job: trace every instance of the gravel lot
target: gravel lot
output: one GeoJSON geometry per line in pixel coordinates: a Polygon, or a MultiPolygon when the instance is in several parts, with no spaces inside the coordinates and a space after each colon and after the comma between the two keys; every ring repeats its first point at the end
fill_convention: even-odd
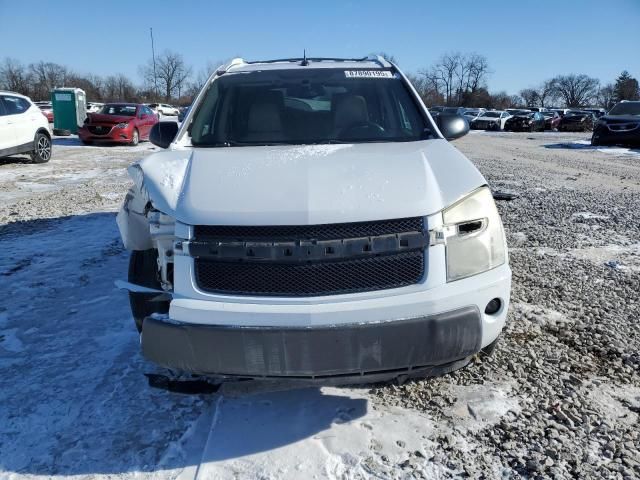
{"type": "MultiPolygon", "coordinates": [[[[512,302],[508,326],[493,356],[478,356],[467,368],[441,378],[355,390],[378,411],[398,407],[408,416],[428,422],[419,448],[397,441],[398,456],[391,458],[373,444],[386,435],[383,431],[372,437],[368,455],[354,463],[367,468],[327,471],[318,477],[341,478],[377,477],[382,478],[640,478],[640,171],[640,150],[588,148],[585,134],[473,132],[454,143],[478,166],[493,188],[518,193],[516,200],[498,202],[507,232],[513,276],[512,302]]],[[[15,287],[0,304],[0,373],[12,388],[0,388],[0,425],[7,425],[7,434],[0,433],[0,478],[25,475],[128,475],[131,469],[151,473],[167,458],[168,444],[179,439],[200,410],[216,407],[216,396],[176,400],[163,392],[147,393],[132,324],[124,351],[100,353],[108,372],[100,381],[126,384],[122,392],[104,392],[129,407],[116,415],[127,415],[132,426],[152,407],[156,414],[139,425],[155,427],[131,466],[109,463],[123,451],[111,429],[91,418],[93,404],[88,396],[104,390],[87,391],[81,402],[71,394],[54,390],[62,406],[88,422],[70,440],[64,424],[50,424],[51,411],[35,412],[53,394],[48,387],[35,394],[22,389],[64,374],[51,367],[46,376],[25,366],[43,352],[29,350],[28,335],[13,312],[18,306],[25,319],[42,320],[21,303],[50,294],[51,285],[33,280],[27,293],[15,287]],[[25,453],[28,448],[36,451],[43,427],[50,444],[40,458],[25,453]],[[31,432],[24,430],[15,410],[22,407],[34,416],[31,432]],[[65,454],[71,444],[87,467],[80,470],[65,454]],[[101,455],[88,455],[89,448],[101,455]]],[[[45,233],[63,217],[116,210],[129,184],[124,167],[155,148],[146,142],[136,147],[84,147],[73,138],[55,139],[53,161],[44,165],[30,165],[24,157],[0,158],[0,242],[13,248],[20,238],[45,233]]],[[[24,259],[15,252],[0,254],[1,283],[25,275],[25,282],[33,276],[31,259],[44,254],[34,245],[24,259]]],[[[94,257],[82,260],[81,267],[106,272],[92,265],[108,262],[120,270],[127,262],[112,226],[94,257]]],[[[67,359],[84,385],[91,376],[82,377],[80,350],[77,359],[67,359]]],[[[79,287],[91,283],[92,275],[87,273],[76,282],[79,287]]],[[[120,295],[116,310],[126,312],[126,299],[120,295]]],[[[115,336],[129,318],[111,327],[115,336]]],[[[78,248],[77,255],[94,254],[78,248]]],[[[100,218],[89,219],[99,226],[100,218]]]]}
{"type": "Polygon", "coordinates": [[[381,401],[425,410],[454,431],[441,435],[441,459],[457,474],[493,478],[498,473],[523,477],[580,478],[640,478],[640,307],[640,156],[624,150],[606,151],[575,147],[576,136],[556,134],[479,134],[461,138],[456,144],[482,171],[492,188],[518,192],[518,200],[498,203],[507,232],[513,278],[510,320],[498,348],[490,358],[478,357],[470,367],[442,378],[374,390],[381,401]],[[452,405],[462,406],[462,418],[483,416],[458,396],[459,386],[481,386],[493,383],[507,385],[515,406],[500,419],[487,418],[494,425],[475,431],[467,429],[467,437],[459,435],[459,418],[446,417],[452,405]]]}

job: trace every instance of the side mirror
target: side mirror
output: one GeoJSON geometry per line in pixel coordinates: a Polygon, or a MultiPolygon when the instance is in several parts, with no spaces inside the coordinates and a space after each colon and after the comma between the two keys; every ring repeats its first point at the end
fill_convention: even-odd
{"type": "Polygon", "coordinates": [[[151,128],[149,139],[151,143],[162,148],[168,148],[169,146],[175,138],[179,128],[177,122],[158,122],[151,128]]]}
{"type": "Polygon", "coordinates": [[[461,115],[454,114],[440,113],[435,120],[443,136],[448,140],[453,140],[461,137],[467,134],[469,130],[469,124],[465,117],[461,115]]]}

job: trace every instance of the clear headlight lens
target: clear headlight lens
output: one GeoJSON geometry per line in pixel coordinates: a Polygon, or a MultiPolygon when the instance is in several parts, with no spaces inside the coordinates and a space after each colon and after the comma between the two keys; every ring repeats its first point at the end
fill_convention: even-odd
{"type": "Polygon", "coordinates": [[[443,211],[443,216],[446,244],[447,282],[451,282],[490,270],[505,263],[507,257],[506,242],[502,223],[490,190],[486,187],[482,187],[460,201],[443,211]]]}
{"type": "Polygon", "coordinates": [[[116,129],[117,128],[123,129],[128,127],[128,123],[124,122],[122,123],[120,123],[116,125],[116,129]]]}

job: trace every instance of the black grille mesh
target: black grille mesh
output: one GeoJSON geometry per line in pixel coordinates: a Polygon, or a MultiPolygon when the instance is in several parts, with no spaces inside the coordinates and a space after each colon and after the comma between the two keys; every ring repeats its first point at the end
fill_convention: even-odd
{"type": "Polygon", "coordinates": [[[336,224],[314,225],[257,226],[195,226],[195,238],[199,240],[205,240],[209,238],[219,238],[239,240],[251,240],[260,239],[266,241],[291,240],[325,240],[345,238],[356,238],[424,230],[422,217],[407,218],[367,222],[340,223],[336,224]]]}
{"type": "Polygon", "coordinates": [[[202,290],[217,293],[264,296],[314,296],[340,294],[395,288],[411,285],[419,282],[424,274],[424,254],[421,250],[383,256],[359,258],[342,261],[292,264],[273,263],[233,262],[223,262],[200,259],[195,259],[195,272],[198,285],[202,290]]]}

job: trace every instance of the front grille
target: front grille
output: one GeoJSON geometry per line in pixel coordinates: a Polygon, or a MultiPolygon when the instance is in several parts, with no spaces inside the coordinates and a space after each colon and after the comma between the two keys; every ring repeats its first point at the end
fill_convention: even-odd
{"type": "Polygon", "coordinates": [[[404,287],[419,282],[424,275],[424,254],[422,250],[374,257],[357,258],[348,260],[311,263],[241,263],[212,261],[203,259],[195,259],[195,271],[197,283],[202,290],[214,293],[265,296],[314,296],[352,293],[404,287]]]}
{"type": "Polygon", "coordinates": [[[242,241],[253,240],[275,241],[290,240],[327,240],[343,238],[354,238],[383,235],[424,230],[423,217],[413,217],[407,218],[377,221],[314,225],[254,226],[196,226],[194,235],[197,240],[222,239],[242,241]]]}
{"type": "Polygon", "coordinates": [[[266,246],[272,244],[274,249],[282,248],[283,242],[292,242],[296,245],[334,240],[344,244],[341,240],[358,239],[368,239],[373,246],[376,239],[391,235],[396,241],[397,249],[377,254],[375,250],[366,254],[349,254],[338,259],[329,260],[315,256],[313,260],[285,261],[276,255],[271,259],[266,255],[267,261],[248,261],[240,255],[232,259],[199,257],[194,258],[196,283],[201,290],[214,293],[265,296],[314,296],[352,293],[404,287],[420,282],[424,275],[424,247],[416,248],[397,241],[402,235],[411,232],[424,232],[424,223],[422,217],[377,221],[318,225],[268,226],[195,226],[195,241],[205,243],[210,242],[215,251],[226,242],[249,242],[264,242],[266,246]]]}
{"type": "Polygon", "coordinates": [[[112,127],[110,126],[87,126],[88,130],[93,134],[99,135],[103,135],[107,134],[111,131],[112,127]]]}

